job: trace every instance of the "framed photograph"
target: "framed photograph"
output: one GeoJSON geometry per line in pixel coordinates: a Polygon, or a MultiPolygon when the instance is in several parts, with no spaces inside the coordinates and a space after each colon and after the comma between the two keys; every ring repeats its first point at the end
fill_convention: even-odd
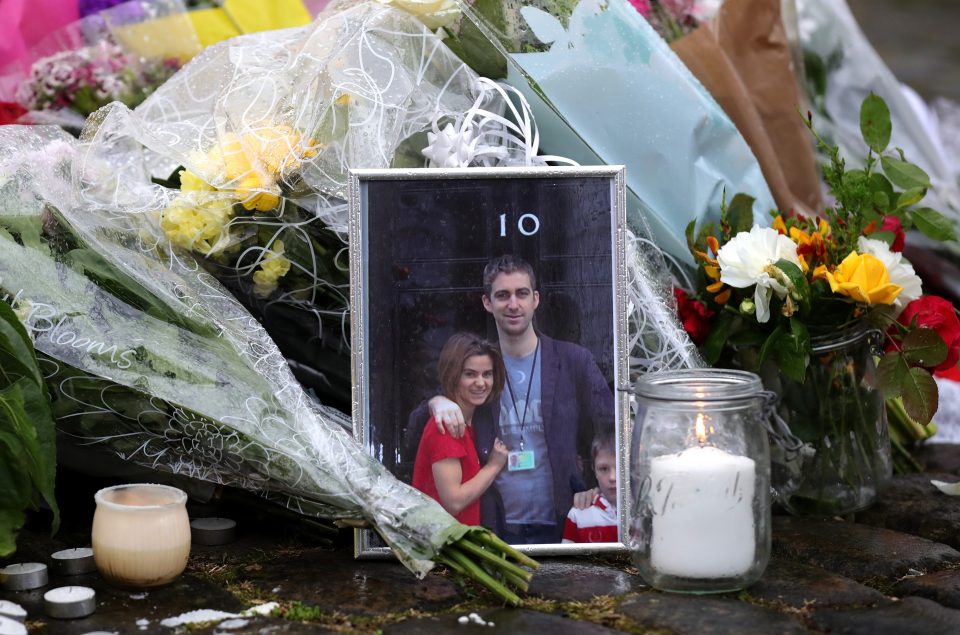
{"type": "MultiPolygon", "coordinates": [[[[352,170],[350,184],[350,245],[353,372],[353,416],[355,437],[398,478],[432,497],[463,523],[487,526],[508,542],[533,555],[624,550],[627,540],[629,487],[628,434],[628,372],[624,246],[625,218],[625,178],[622,166],[601,167],[380,170],[352,170]],[[575,494],[584,505],[574,507],[575,494]]],[[[391,552],[372,530],[357,530],[356,556],[386,556],[391,552]]]]}

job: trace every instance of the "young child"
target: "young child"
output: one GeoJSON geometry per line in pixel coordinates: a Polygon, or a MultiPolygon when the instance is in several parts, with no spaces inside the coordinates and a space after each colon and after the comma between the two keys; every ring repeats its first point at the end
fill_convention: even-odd
{"type": "Polygon", "coordinates": [[[592,442],[591,451],[594,472],[598,483],[599,492],[590,507],[583,509],[572,508],[567,515],[562,543],[583,543],[618,542],[617,489],[616,456],[614,430],[603,432],[599,432],[592,442]]]}

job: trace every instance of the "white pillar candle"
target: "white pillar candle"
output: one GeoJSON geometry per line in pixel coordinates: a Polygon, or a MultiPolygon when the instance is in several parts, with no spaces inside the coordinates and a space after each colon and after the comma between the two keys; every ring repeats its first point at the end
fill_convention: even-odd
{"type": "Polygon", "coordinates": [[[734,577],[744,574],[753,566],[756,553],[755,524],[753,509],[755,482],[755,461],[747,457],[733,455],[714,447],[693,447],[676,454],[655,457],[651,461],[652,506],[651,566],[662,574],[697,579],[734,577]]]}
{"type": "Polygon", "coordinates": [[[44,593],[44,608],[48,616],[60,619],[73,619],[85,617],[93,613],[96,607],[95,591],[91,588],[80,586],[65,586],[52,589],[44,593]]]}

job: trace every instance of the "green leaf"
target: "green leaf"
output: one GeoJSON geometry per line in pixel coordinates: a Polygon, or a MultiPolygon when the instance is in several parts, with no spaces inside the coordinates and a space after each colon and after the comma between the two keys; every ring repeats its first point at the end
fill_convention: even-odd
{"type": "Polygon", "coordinates": [[[881,164],[885,174],[893,184],[900,188],[907,189],[919,187],[926,188],[931,188],[929,176],[922,169],[915,165],[905,161],[886,156],[881,157],[881,164]]]}
{"type": "Polygon", "coordinates": [[[804,382],[807,366],[809,362],[810,340],[808,331],[804,323],[798,319],[790,318],[790,331],[780,338],[776,346],[776,355],[780,370],[785,376],[798,382],[804,382]]]}
{"type": "Polygon", "coordinates": [[[882,241],[888,245],[892,245],[896,238],[896,234],[890,231],[877,231],[868,235],[870,239],[882,241]]]}
{"type": "Polygon", "coordinates": [[[910,369],[902,384],[902,394],[904,406],[909,416],[920,424],[926,424],[931,420],[938,407],[938,391],[937,386],[930,372],[925,369],[915,367],[910,369]]]}
{"type": "Polygon", "coordinates": [[[941,364],[946,358],[948,354],[948,348],[940,336],[935,330],[928,328],[918,328],[911,331],[904,339],[902,345],[902,353],[907,362],[930,368],[941,364]]]}
{"type": "Polygon", "coordinates": [[[885,210],[889,209],[890,203],[896,199],[893,187],[889,180],[882,174],[878,172],[874,172],[869,175],[868,185],[874,194],[874,204],[881,209],[885,210]],[[883,198],[879,197],[882,193],[883,198]],[[886,203],[881,202],[885,199],[886,203]]]}
{"type": "Polygon", "coordinates": [[[685,235],[687,243],[688,249],[691,253],[692,256],[697,248],[695,241],[696,219],[690,221],[687,225],[685,229],[685,235]]]}
{"type": "Polygon", "coordinates": [[[5,302],[0,302],[0,388],[16,382],[21,377],[27,377],[42,386],[43,378],[36,361],[31,342],[26,332],[13,311],[5,302]]]}
{"type": "Polygon", "coordinates": [[[727,209],[727,214],[726,218],[733,235],[743,231],[749,231],[753,225],[753,206],[755,199],[747,194],[739,193],[734,196],[727,209]]]}
{"type": "Polygon", "coordinates": [[[877,374],[880,387],[884,394],[885,398],[892,399],[900,396],[904,382],[910,369],[909,365],[902,354],[898,352],[891,352],[884,355],[880,360],[877,367],[877,374]]]}
{"type": "Polygon", "coordinates": [[[957,240],[956,228],[953,222],[939,212],[929,207],[923,207],[912,210],[911,218],[913,223],[925,236],[938,241],[957,240]]]}
{"type": "Polygon", "coordinates": [[[903,209],[920,202],[926,196],[926,188],[920,187],[913,187],[902,192],[897,199],[896,208],[899,209],[903,209]]]}
{"type": "Polygon", "coordinates": [[[713,365],[719,360],[734,325],[736,316],[732,313],[723,310],[720,314],[704,343],[701,350],[705,360],[708,364],[713,365]]]}
{"type": "Polygon", "coordinates": [[[757,362],[757,368],[761,367],[769,355],[774,352],[778,344],[779,339],[783,335],[784,331],[782,324],[778,324],[776,328],[769,335],[760,350],[757,362]]]}
{"type": "MultiPolygon", "coordinates": [[[[59,525],[59,514],[53,496],[54,473],[48,469],[50,462],[49,452],[55,460],[55,446],[44,448],[38,438],[37,429],[27,409],[29,401],[25,397],[25,389],[34,396],[39,394],[39,388],[24,378],[0,392],[0,461],[4,466],[4,473],[0,475],[0,484],[4,491],[0,505],[0,514],[7,518],[18,518],[26,507],[38,507],[37,492],[46,500],[54,502],[55,523],[59,525]]],[[[0,543],[5,545],[14,540],[13,533],[20,527],[11,525],[6,528],[6,533],[0,535],[0,543]]],[[[52,428],[52,419],[48,422],[52,428]]]]}
{"type": "Polygon", "coordinates": [[[882,153],[889,144],[892,128],[889,110],[884,100],[876,94],[872,93],[863,100],[860,112],[860,129],[864,140],[871,149],[878,154],[882,153]]]}

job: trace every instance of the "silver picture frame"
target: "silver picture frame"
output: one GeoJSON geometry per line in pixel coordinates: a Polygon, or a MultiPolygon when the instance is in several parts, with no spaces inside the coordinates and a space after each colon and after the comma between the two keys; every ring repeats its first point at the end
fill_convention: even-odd
{"type": "MultiPolygon", "coordinates": [[[[454,331],[468,331],[496,342],[497,326],[482,304],[482,272],[489,257],[516,252],[531,263],[537,274],[540,299],[536,320],[537,331],[589,350],[612,395],[617,481],[617,539],[604,542],[513,544],[532,556],[626,551],[630,524],[629,442],[631,426],[629,398],[626,243],[627,239],[625,172],[623,166],[575,167],[351,170],[349,188],[353,432],[356,440],[400,479],[410,484],[418,435],[408,418],[411,408],[438,391],[435,371],[441,343],[454,331]]],[[[390,558],[391,551],[372,529],[355,530],[356,558],[390,558]]],[[[583,460],[584,484],[590,485],[589,438],[579,438],[586,425],[578,421],[576,445],[578,466],[583,460]]]]}

